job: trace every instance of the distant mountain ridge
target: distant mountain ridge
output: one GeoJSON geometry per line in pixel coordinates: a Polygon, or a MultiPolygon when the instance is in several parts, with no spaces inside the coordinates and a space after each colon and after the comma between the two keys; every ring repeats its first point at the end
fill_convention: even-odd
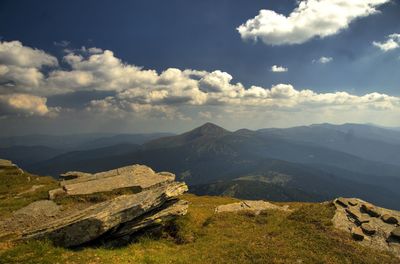
{"type": "Polygon", "coordinates": [[[400,134],[396,131],[352,125],[340,126],[326,125],[317,125],[284,129],[264,129],[256,131],[242,129],[232,132],[211,123],[206,124],[180,135],[157,138],[141,144],[121,144],[108,147],[66,153],[47,160],[29,165],[28,170],[39,174],[56,176],[64,171],[75,170],[91,172],[106,170],[131,164],[145,164],[159,171],[170,171],[176,174],[179,180],[187,182],[193,192],[200,194],[224,194],[249,199],[253,197],[288,201],[293,200],[320,201],[339,196],[357,196],[387,207],[398,208],[400,180],[400,166],[396,163],[397,143],[389,144],[390,138],[400,134]],[[387,149],[391,160],[375,160],[387,149]],[[373,135],[381,136],[386,139],[381,141],[373,135]],[[349,129],[362,132],[348,133],[349,129]]]}

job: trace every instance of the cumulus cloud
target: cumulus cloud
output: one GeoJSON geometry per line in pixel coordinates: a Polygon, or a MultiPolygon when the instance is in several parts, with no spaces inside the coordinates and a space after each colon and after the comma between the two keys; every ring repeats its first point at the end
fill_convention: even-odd
{"type": "MultiPolygon", "coordinates": [[[[380,93],[372,93],[360,96],[345,92],[319,93],[309,89],[297,89],[289,84],[278,84],[271,87],[251,86],[246,88],[243,84],[234,81],[233,76],[221,70],[209,71],[169,68],[161,72],[126,63],[116,57],[112,51],[105,50],[94,52],[87,52],[83,54],[71,53],[65,55],[63,61],[70,66],[65,70],[55,66],[49,71],[42,71],[43,62],[35,65],[28,61],[18,64],[10,60],[0,64],[0,115],[28,115],[49,116],[61,110],[46,106],[46,97],[56,94],[64,94],[82,91],[111,91],[105,97],[90,101],[87,105],[80,108],[88,114],[99,115],[105,118],[122,118],[127,117],[187,120],[191,118],[188,113],[199,113],[196,117],[206,119],[213,116],[219,116],[218,109],[228,114],[234,115],[240,113],[255,113],[295,111],[311,111],[318,109],[317,113],[323,112],[322,108],[338,111],[358,110],[363,111],[400,111],[400,98],[380,93]]],[[[37,51],[46,57],[50,56],[42,51],[37,51]]],[[[24,50],[36,50],[22,46],[24,50]]],[[[281,68],[275,64],[275,70],[281,68]]]]}
{"type": "Polygon", "coordinates": [[[322,38],[337,34],[342,30],[348,28],[350,23],[356,19],[374,14],[378,12],[377,7],[383,4],[390,2],[390,0],[353,0],[349,1],[339,0],[302,0],[298,2],[298,7],[287,16],[279,14],[272,10],[260,10],[258,15],[236,28],[244,40],[250,39],[255,41],[259,39],[268,45],[302,44],[316,37],[322,38]]]}
{"type": "Polygon", "coordinates": [[[327,64],[333,61],[333,58],[331,57],[327,57],[323,56],[318,59],[314,60],[313,59],[313,63],[326,64],[327,64]]]}
{"type": "Polygon", "coordinates": [[[49,109],[46,104],[47,99],[42,97],[35,96],[27,94],[11,94],[7,95],[0,95],[0,116],[16,115],[29,116],[44,116],[52,114],[52,110],[56,111],[56,109],[49,109]]]}
{"type": "Polygon", "coordinates": [[[282,66],[274,65],[271,67],[271,72],[278,72],[276,73],[288,72],[288,68],[282,66]]]}
{"type": "Polygon", "coordinates": [[[386,41],[380,42],[373,41],[373,45],[378,48],[384,52],[387,52],[396,49],[400,47],[400,34],[396,33],[388,35],[386,41]]]}
{"type": "Polygon", "coordinates": [[[57,66],[58,62],[56,58],[48,54],[41,50],[35,49],[29,47],[23,46],[21,42],[17,41],[13,41],[9,42],[0,42],[0,64],[19,67],[32,68],[32,67],[39,68],[43,66],[57,66]]]}

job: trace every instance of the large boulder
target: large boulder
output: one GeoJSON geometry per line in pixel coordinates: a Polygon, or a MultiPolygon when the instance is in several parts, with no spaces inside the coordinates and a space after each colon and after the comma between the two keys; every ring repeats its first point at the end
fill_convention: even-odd
{"type": "Polygon", "coordinates": [[[400,257],[400,240],[396,236],[396,227],[399,225],[397,219],[400,219],[400,212],[379,207],[360,199],[352,198],[338,198],[333,201],[333,203],[336,207],[336,211],[332,220],[335,227],[351,234],[354,239],[363,245],[375,248],[382,250],[386,250],[400,257]]]}
{"type": "Polygon", "coordinates": [[[108,231],[124,223],[130,222],[139,217],[160,207],[169,200],[173,199],[187,191],[187,186],[183,183],[172,183],[165,186],[161,186],[150,190],[130,195],[123,195],[108,201],[103,202],[92,206],[86,209],[48,223],[33,229],[24,231],[23,238],[47,238],[53,241],[57,245],[68,247],[80,245],[93,240],[104,234],[108,231]]]}
{"type": "Polygon", "coordinates": [[[149,227],[162,224],[187,213],[188,203],[184,201],[179,200],[179,196],[188,190],[185,183],[175,182],[173,174],[164,172],[156,173],[150,168],[140,165],[133,165],[114,170],[101,173],[80,175],[69,180],[60,182],[60,188],[50,191],[50,195],[54,200],[37,201],[13,213],[11,218],[0,223],[0,238],[11,231],[15,240],[37,239],[49,239],[56,245],[66,247],[79,246],[90,242],[114,240],[123,237],[131,236],[149,227]],[[86,201],[87,195],[94,195],[101,193],[102,200],[86,201]],[[118,191],[127,189],[134,188],[134,191],[122,192],[118,191]]]}

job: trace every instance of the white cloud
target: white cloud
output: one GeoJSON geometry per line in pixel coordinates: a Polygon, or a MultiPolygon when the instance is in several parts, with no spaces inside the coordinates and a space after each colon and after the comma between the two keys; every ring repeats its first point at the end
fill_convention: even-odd
{"type": "Polygon", "coordinates": [[[278,72],[276,73],[288,72],[288,68],[282,66],[274,65],[271,67],[271,72],[278,72]]]}
{"type": "MultiPolygon", "coordinates": [[[[188,69],[182,70],[174,68],[169,68],[160,73],[154,70],[144,69],[135,65],[125,63],[115,56],[113,52],[108,50],[94,54],[89,52],[80,55],[72,53],[66,55],[63,60],[71,67],[67,70],[58,67],[46,72],[41,69],[42,65],[38,64],[34,68],[29,60],[23,62],[30,67],[17,66],[14,62],[0,63],[0,93],[1,97],[0,116],[13,114],[47,116],[57,113],[60,109],[54,109],[46,106],[46,97],[55,94],[65,94],[77,91],[111,91],[112,96],[97,99],[92,101],[83,107],[86,114],[91,115],[101,115],[102,119],[131,117],[142,118],[170,119],[187,120],[197,113],[196,118],[204,118],[221,116],[219,111],[231,115],[242,113],[251,113],[259,115],[268,112],[285,112],[292,111],[307,112],[314,111],[316,115],[327,111],[367,113],[382,111],[386,113],[400,113],[400,97],[377,93],[372,93],[360,96],[341,91],[329,93],[320,93],[307,89],[297,89],[289,84],[278,84],[271,87],[252,86],[246,87],[240,83],[234,81],[233,76],[220,70],[216,70],[211,72],[188,69]]],[[[284,68],[275,65],[275,69],[284,68]]]]}
{"type": "Polygon", "coordinates": [[[27,94],[10,94],[8,95],[0,95],[0,116],[14,115],[31,116],[44,116],[49,115],[56,114],[57,109],[49,109],[46,104],[47,99],[42,97],[35,96],[27,94]]]}
{"type": "Polygon", "coordinates": [[[12,41],[10,42],[0,42],[0,63],[5,65],[29,68],[36,67],[34,68],[39,68],[43,66],[57,66],[58,62],[56,58],[48,54],[41,50],[35,49],[29,47],[23,46],[21,42],[17,41],[12,41]]]}
{"type": "Polygon", "coordinates": [[[318,59],[316,60],[313,60],[313,63],[327,64],[333,61],[333,58],[331,57],[327,57],[323,56],[318,59]]]}
{"type": "Polygon", "coordinates": [[[383,42],[378,42],[374,41],[373,44],[376,48],[377,47],[384,52],[387,52],[396,49],[400,47],[400,34],[395,33],[388,36],[387,35],[387,40],[383,42]]]}
{"type": "Polygon", "coordinates": [[[243,39],[260,40],[269,45],[301,44],[306,42],[315,37],[323,38],[329,36],[337,34],[342,30],[348,28],[350,23],[356,19],[374,14],[378,12],[376,8],[381,5],[390,2],[390,0],[353,0],[349,1],[341,0],[300,0],[297,8],[290,13],[288,17],[271,10],[260,10],[259,14],[238,27],[237,29],[243,39]]]}

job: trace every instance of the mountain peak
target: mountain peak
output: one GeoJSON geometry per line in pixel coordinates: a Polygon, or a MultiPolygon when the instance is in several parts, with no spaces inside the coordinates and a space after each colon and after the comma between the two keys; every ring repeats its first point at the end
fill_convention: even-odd
{"type": "Polygon", "coordinates": [[[208,122],[199,127],[196,128],[191,131],[187,132],[190,134],[195,134],[204,136],[207,135],[213,136],[217,136],[229,133],[229,131],[215,124],[208,122]]]}

